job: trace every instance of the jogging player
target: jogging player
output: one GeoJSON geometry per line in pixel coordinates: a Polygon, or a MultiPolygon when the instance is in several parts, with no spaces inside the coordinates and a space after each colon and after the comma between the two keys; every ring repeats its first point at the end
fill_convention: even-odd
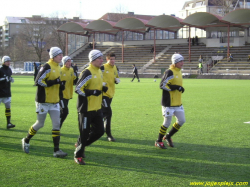
{"type": "Polygon", "coordinates": [[[78,113],[78,120],[79,126],[80,136],[78,140],[76,149],[74,153],[74,159],[77,164],[84,165],[85,163],[83,159],[85,157],[84,150],[85,152],[85,147],[91,144],[100,138],[104,133],[103,119],[103,115],[101,110],[102,96],[102,91],[106,92],[108,88],[105,86],[103,86],[103,80],[102,73],[100,69],[102,65],[103,59],[103,54],[98,50],[92,50],[89,54],[89,59],[90,63],[88,67],[80,74],[79,79],[75,87],[75,91],[78,95],[77,107],[78,113]]]}
{"type": "Polygon", "coordinates": [[[172,57],[172,64],[168,70],[166,70],[163,76],[160,84],[160,88],[163,90],[162,93],[162,102],[161,100],[162,108],[162,113],[164,117],[163,125],[161,126],[159,134],[158,139],[155,143],[155,146],[160,148],[163,149],[167,149],[162,141],[162,139],[166,140],[167,144],[171,147],[174,147],[171,137],[178,131],[185,122],[185,118],[184,109],[182,105],[181,97],[183,92],[184,92],[184,89],[182,85],[182,76],[181,69],[184,63],[184,59],[182,55],[178,54],[174,54],[172,57]],[[172,129],[166,134],[168,127],[169,127],[172,120],[173,114],[176,118],[176,122],[173,125],[172,129]]]}
{"type": "Polygon", "coordinates": [[[131,81],[132,83],[135,78],[135,76],[138,80],[139,83],[140,81],[140,79],[139,79],[137,67],[136,68],[135,64],[133,64],[133,70],[132,75],[133,73],[133,79],[131,81]]]}
{"type": "Polygon", "coordinates": [[[115,64],[115,59],[116,57],[114,53],[109,53],[106,57],[107,63],[104,64],[101,68],[103,75],[103,80],[104,84],[108,87],[108,91],[103,93],[102,104],[102,108],[104,120],[104,126],[107,137],[109,141],[115,141],[111,133],[111,120],[112,114],[111,103],[115,93],[115,84],[117,84],[120,82],[119,75],[119,71],[115,64]]]}
{"type": "Polygon", "coordinates": [[[71,58],[68,56],[64,56],[62,59],[63,66],[61,69],[62,74],[60,79],[65,82],[65,88],[64,90],[60,92],[60,127],[61,129],[62,125],[68,114],[69,113],[68,106],[69,99],[72,99],[73,93],[73,86],[74,82],[76,79],[76,74],[71,66],[71,58]]]}
{"type": "Polygon", "coordinates": [[[49,52],[50,58],[48,62],[41,68],[36,78],[35,83],[37,87],[36,100],[35,98],[36,104],[37,121],[30,128],[26,137],[22,139],[22,148],[25,153],[29,153],[29,148],[30,144],[29,143],[32,137],[36,134],[38,130],[44,126],[45,120],[48,112],[52,122],[52,135],[54,146],[54,150],[53,157],[64,157],[68,154],[59,149],[60,137],[60,117],[59,94],[59,90],[64,88],[63,81],[62,83],[60,79],[61,71],[59,64],[61,61],[63,56],[61,48],[56,47],[52,47],[49,52]]]}
{"type": "Polygon", "coordinates": [[[2,66],[0,69],[0,104],[3,103],[5,104],[5,114],[7,122],[7,129],[13,128],[16,126],[11,123],[11,83],[14,83],[14,79],[11,77],[12,73],[12,71],[10,67],[9,68],[11,60],[9,56],[4,56],[2,59],[2,66]]]}

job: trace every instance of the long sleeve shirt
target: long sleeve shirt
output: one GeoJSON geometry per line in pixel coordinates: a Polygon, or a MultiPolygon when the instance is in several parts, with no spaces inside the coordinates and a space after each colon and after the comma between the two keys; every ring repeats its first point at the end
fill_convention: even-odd
{"type": "Polygon", "coordinates": [[[54,84],[52,85],[48,83],[58,78],[60,78],[61,73],[61,69],[58,63],[57,63],[51,59],[40,69],[40,70],[36,78],[35,83],[37,86],[36,101],[40,103],[58,103],[60,98],[59,99],[59,94],[60,84],[54,84]]]}
{"type": "Polygon", "coordinates": [[[100,69],[102,70],[103,76],[103,82],[107,83],[108,91],[103,93],[103,96],[106,96],[110,98],[114,98],[113,97],[115,93],[115,78],[119,78],[119,71],[117,67],[116,66],[116,65],[113,66],[108,63],[105,63],[100,69]]]}
{"type": "Polygon", "coordinates": [[[97,67],[96,67],[91,64],[85,69],[84,69],[82,73],[80,74],[78,82],[76,84],[75,91],[78,95],[77,108],[78,112],[82,113],[92,111],[96,111],[101,109],[102,97],[102,93],[98,96],[91,95],[89,96],[85,94],[86,90],[97,90],[102,91],[102,88],[103,78],[101,70],[97,67]]]}
{"type": "Polygon", "coordinates": [[[73,69],[74,68],[68,68],[64,66],[61,69],[61,81],[66,81],[65,85],[65,89],[62,91],[63,95],[63,98],[66,99],[72,99],[73,95],[73,87],[74,81],[76,78],[76,74],[73,69]]]}
{"type": "Polygon", "coordinates": [[[160,88],[163,90],[162,95],[162,100],[161,102],[162,106],[169,107],[180,106],[182,105],[181,94],[183,93],[178,90],[176,90],[174,86],[182,86],[182,76],[181,69],[174,67],[176,68],[170,68],[167,70],[165,72],[163,76],[160,84],[160,88]]]}
{"type": "Polygon", "coordinates": [[[0,98],[3,97],[11,97],[11,78],[12,72],[11,68],[8,67],[10,66],[7,66],[3,64],[3,65],[0,69],[0,98]]]}

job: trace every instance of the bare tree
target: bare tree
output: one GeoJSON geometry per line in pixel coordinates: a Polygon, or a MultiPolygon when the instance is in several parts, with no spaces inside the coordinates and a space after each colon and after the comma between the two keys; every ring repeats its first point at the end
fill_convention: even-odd
{"type": "Polygon", "coordinates": [[[58,32],[57,30],[63,23],[67,22],[67,18],[61,19],[58,18],[58,14],[56,14],[49,18],[50,22],[53,23],[48,25],[48,29],[50,36],[49,35],[50,44],[52,44],[59,47],[63,52],[65,55],[66,47],[66,34],[61,32],[58,32]]]}
{"type": "Polygon", "coordinates": [[[46,40],[48,37],[48,33],[47,26],[43,19],[40,17],[37,18],[29,19],[29,23],[27,23],[23,26],[20,34],[20,38],[30,47],[29,53],[32,54],[36,54],[37,57],[37,61],[42,62],[43,58],[43,55],[46,50],[45,46],[47,41],[46,40]]]}
{"type": "Polygon", "coordinates": [[[237,3],[237,0],[210,0],[210,5],[216,6],[216,10],[215,8],[213,13],[221,16],[225,16],[228,13],[232,11],[233,11],[233,10],[237,3]]]}

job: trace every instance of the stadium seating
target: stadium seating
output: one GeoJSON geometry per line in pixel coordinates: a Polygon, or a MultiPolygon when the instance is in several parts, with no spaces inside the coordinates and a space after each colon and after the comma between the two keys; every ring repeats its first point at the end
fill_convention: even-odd
{"type": "MultiPolygon", "coordinates": [[[[198,60],[201,54],[203,57],[205,66],[209,66],[205,73],[240,73],[238,72],[246,73],[250,73],[250,64],[247,60],[249,53],[250,49],[250,45],[239,47],[230,46],[230,52],[234,58],[233,62],[228,62],[227,55],[227,46],[215,47],[208,47],[204,44],[197,45],[191,46],[191,58],[189,63],[189,46],[186,44],[180,44],[170,45],[164,44],[166,45],[156,45],[156,56],[161,52],[168,47],[170,48],[164,53],[153,63],[154,56],[151,50],[153,46],[151,45],[124,46],[124,58],[122,63],[122,46],[102,46],[97,45],[95,48],[103,52],[114,52],[116,55],[116,64],[119,68],[121,73],[131,73],[132,69],[132,64],[136,65],[140,73],[155,74],[161,74],[171,63],[171,56],[176,52],[180,53],[184,57],[185,61],[182,72],[184,73],[197,74],[198,72],[198,60]],[[223,56],[223,59],[213,66],[205,65],[211,63],[211,56],[223,56]]],[[[72,59],[77,63],[78,67],[81,67],[88,63],[88,54],[91,49],[87,48],[81,53],[72,59]]],[[[83,69],[79,69],[80,72],[83,69]]]]}

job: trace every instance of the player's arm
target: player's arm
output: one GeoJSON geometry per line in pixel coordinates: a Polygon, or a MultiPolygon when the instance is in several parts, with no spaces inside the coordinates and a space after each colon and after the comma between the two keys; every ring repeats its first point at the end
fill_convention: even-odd
{"type": "Polygon", "coordinates": [[[104,66],[102,65],[100,68],[100,69],[102,72],[103,74],[104,70],[104,66]]]}
{"type": "Polygon", "coordinates": [[[48,80],[49,74],[51,70],[50,66],[48,65],[50,64],[45,64],[40,70],[37,76],[35,81],[35,85],[37,85],[45,87],[49,87],[55,84],[60,84],[60,79],[59,77],[54,80],[48,80]]]}
{"type": "Polygon", "coordinates": [[[4,78],[4,74],[1,70],[0,68],[0,81],[7,81],[6,78],[5,76],[4,78]]]}
{"type": "Polygon", "coordinates": [[[117,74],[115,78],[115,84],[119,84],[120,82],[119,74],[119,70],[117,66],[116,65],[117,74]]]}
{"type": "Polygon", "coordinates": [[[177,90],[183,93],[184,92],[184,88],[183,87],[178,85],[174,85],[172,84],[174,77],[173,72],[170,70],[168,70],[165,72],[160,84],[160,88],[165,90],[168,91],[172,91],[177,90]]]}
{"type": "Polygon", "coordinates": [[[173,79],[174,78],[173,73],[171,70],[166,70],[168,71],[165,71],[160,83],[160,88],[167,91],[173,91],[170,86],[173,79]]]}
{"type": "Polygon", "coordinates": [[[91,72],[87,69],[85,70],[81,73],[81,74],[77,83],[76,82],[75,92],[80,95],[84,97],[87,97],[91,95],[97,96],[101,94],[101,91],[99,90],[91,90],[87,89],[87,87],[92,78],[92,76],[91,72]]]}
{"type": "Polygon", "coordinates": [[[78,80],[78,76],[77,72],[73,71],[73,68],[72,70],[74,74],[73,77],[73,83],[75,86],[78,80]]]}

